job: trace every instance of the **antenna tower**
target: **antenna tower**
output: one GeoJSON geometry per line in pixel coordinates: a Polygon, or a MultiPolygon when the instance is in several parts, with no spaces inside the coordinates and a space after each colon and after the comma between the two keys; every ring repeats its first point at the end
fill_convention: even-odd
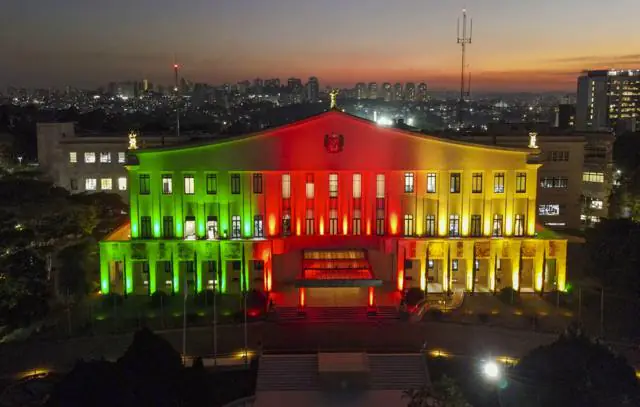
{"type": "Polygon", "coordinates": [[[179,65],[176,61],[174,56],[174,66],[173,64],[174,72],[174,90],[176,101],[176,136],[179,137],[180,135],[180,98],[179,75],[179,65]]]}
{"type": "MultiPolygon", "coordinates": [[[[467,24],[467,14],[466,9],[462,9],[462,27],[460,27],[460,20],[458,17],[457,28],[457,43],[461,45],[461,68],[460,91],[460,97],[458,109],[458,118],[459,126],[462,127],[463,123],[463,112],[465,101],[465,96],[469,96],[470,90],[465,92],[465,70],[467,66],[466,63],[466,47],[472,43],[472,34],[473,22],[471,18],[467,24]]],[[[470,77],[469,79],[469,88],[470,86],[470,77]]]]}

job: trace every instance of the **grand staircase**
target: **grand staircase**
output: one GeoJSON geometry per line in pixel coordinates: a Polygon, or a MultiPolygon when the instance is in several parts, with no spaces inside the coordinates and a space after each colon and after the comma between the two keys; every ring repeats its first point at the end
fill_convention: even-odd
{"type": "Polygon", "coordinates": [[[275,314],[277,322],[291,323],[292,322],[310,322],[314,323],[333,322],[361,322],[392,321],[398,319],[398,312],[395,307],[388,306],[384,307],[376,307],[376,314],[368,314],[368,307],[308,307],[304,308],[304,312],[300,312],[300,309],[296,307],[280,307],[276,308],[275,314]]]}

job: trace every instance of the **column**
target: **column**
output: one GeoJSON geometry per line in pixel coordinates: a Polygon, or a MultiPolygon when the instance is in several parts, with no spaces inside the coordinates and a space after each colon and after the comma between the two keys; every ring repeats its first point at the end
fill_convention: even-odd
{"type": "Polygon", "coordinates": [[[374,288],[375,287],[371,286],[369,287],[368,288],[368,305],[369,307],[373,307],[375,302],[375,293],[374,288]]]}
{"type": "Polygon", "coordinates": [[[449,250],[449,246],[450,242],[446,240],[443,244],[443,258],[442,262],[443,268],[443,290],[446,294],[451,287],[449,276],[450,266],[449,250]]]}
{"type": "Polygon", "coordinates": [[[199,246],[198,242],[195,242],[194,249],[194,257],[196,277],[196,290],[198,293],[203,291],[202,264],[203,263],[201,257],[198,252],[198,246],[199,246]]]}
{"type": "Polygon", "coordinates": [[[172,248],[173,253],[172,256],[172,274],[173,280],[172,285],[173,293],[179,293],[182,288],[180,285],[181,284],[180,267],[180,262],[178,257],[176,254],[177,248],[175,243],[172,248]]]}
{"type": "Polygon", "coordinates": [[[521,242],[512,240],[510,242],[511,249],[510,252],[510,261],[512,269],[512,287],[515,291],[519,291],[520,283],[519,279],[520,277],[520,256],[521,242]]]}
{"type": "Polygon", "coordinates": [[[110,269],[111,257],[109,252],[101,245],[100,256],[100,269],[101,291],[102,294],[109,294],[110,290],[110,269]]]}
{"type": "Polygon", "coordinates": [[[148,257],[147,262],[148,260],[149,280],[149,293],[152,294],[157,291],[157,262],[156,245],[148,244],[148,257]]]}
{"type": "Polygon", "coordinates": [[[533,263],[534,289],[537,292],[541,292],[543,288],[545,275],[544,268],[544,264],[543,260],[546,241],[542,240],[537,240],[530,243],[535,243],[535,255],[533,263]]]}
{"type": "Polygon", "coordinates": [[[463,249],[464,257],[463,261],[465,266],[465,287],[467,291],[472,292],[474,288],[474,273],[473,254],[469,249],[469,245],[471,250],[471,251],[475,249],[475,242],[473,241],[469,243],[465,241],[463,249]]]}
{"type": "Polygon", "coordinates": [[[419,259],[420,263],[420,288],[422,291],[426,291],[427,285],[426,273],[426,269],[428,265],[426,263],[426,251],[429,245],[425,245],[425,248],[421,250],[420,251],[419,259]]]}
{"type": "Polygon", "coordinates": [[[219,284],[220,290],[223,294],[227,292],[227,262],[225,258],[221,258],[220,263],[220,279],[221,281],[217,284],[219,284]]]}
{"type": "Polygon", "coordinates": [[[556,263],[557,285],[557,289],[560,291],[565,291],[566,285],[566,271],[567,249],[567,241],[554,241],[556,254],[556,263]]]}
{"type": "Polygon", "coordinates": [[[404,287],[404,249],[397,240],[396,260],[397,265],[397,290],[402,292],[404,287]]]}

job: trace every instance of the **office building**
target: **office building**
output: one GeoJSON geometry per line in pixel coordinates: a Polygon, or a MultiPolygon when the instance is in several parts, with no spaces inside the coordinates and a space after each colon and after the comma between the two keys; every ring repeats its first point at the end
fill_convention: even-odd
{"type": "Polygon", "coordinates": [[[369,99],[374,99],[374,100],[378,98],[378,88],[377,83],[373,82],[370,82],[368,85],[368,95],[369,99]]]}
{"type": "Polygon", "coordinates": [[[319,82],[317,77],[310,77],[308,82],[306,86],[307,88],[307,101],[313,103],[318,102],[319,100],[319,82]]]}
{"type": "Polygon", "coordinates": [[[414,83],[407,83],[405,87],[405,100],[412,102],[416,102],[416,87],[414,83]]]}

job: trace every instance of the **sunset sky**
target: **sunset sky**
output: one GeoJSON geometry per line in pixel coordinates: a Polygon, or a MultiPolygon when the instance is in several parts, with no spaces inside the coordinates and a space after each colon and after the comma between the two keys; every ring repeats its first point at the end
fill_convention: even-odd
{"type": "Polygon", "coordinates": [[[576,74],[582,70],[606,67],[640,68],[640,25],[638,21],[639,0],[342,0],[3,0],[0,18],[0,86],[99,86],[111,81],[146,78],[157,83],[170,83],[174,52],[185,77],[196,82],[223,83],[255,78],[319,77],[322,86],[352,86],[357,81],[426,82],[432,89],[456,89],[460,80],[460,50],[456,43],[456,21],[465,6],[474,21],[473,42],[469,49],[468,60],[475,90],[558,90],[575,91],[576,74]]]}

